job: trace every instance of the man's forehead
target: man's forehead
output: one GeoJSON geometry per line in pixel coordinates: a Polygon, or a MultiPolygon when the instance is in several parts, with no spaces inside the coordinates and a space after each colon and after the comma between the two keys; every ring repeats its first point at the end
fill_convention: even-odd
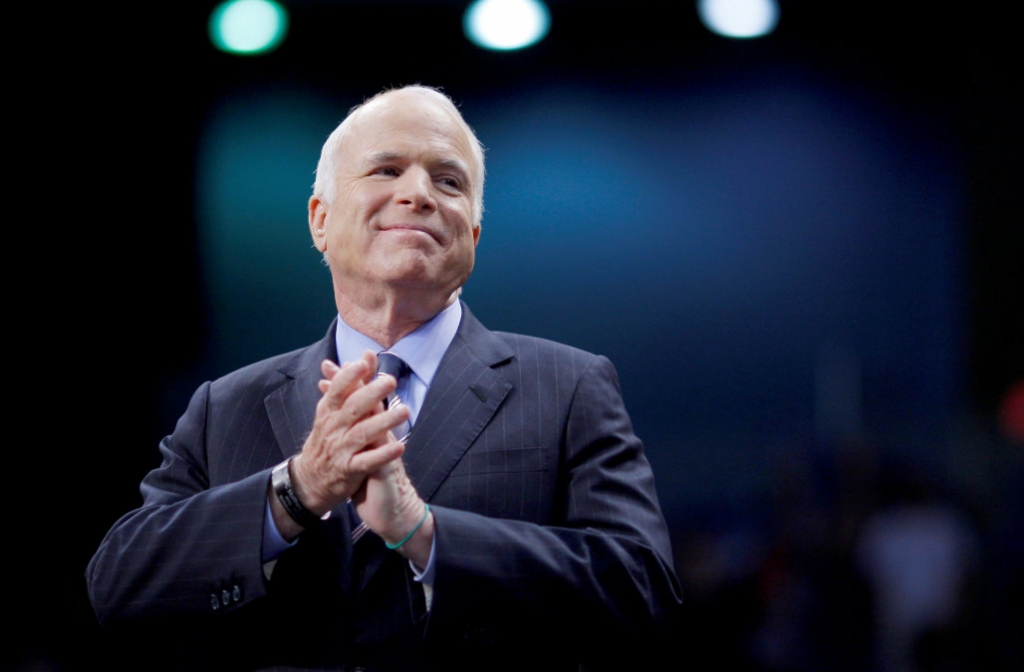
{"type": "Polygon", "coordinates": [[[409,160],[415,154],[427,153],[432,155],[432,161],[441,165],[447,164],[468,173],[474,162],[470,132],[458,114],[444,105],[421,94],[396,91],[392,96],[379,99],[356,111],[349,120],[338,147],[339,152],[348,155],[348,160],[363,163],[377,163],[389,160],[409,160]]]}
{"type": "Polygon", "coordinates": [[[395,91],[383,95],[367,104],[352,114],[348,121],[352,128],[360,133],[383,133],[401,130],[411,132],[436,133],[463,142],[466,138],[468,130],[457,110],[451,104],[422,92],[404,91],[395,91]]]}

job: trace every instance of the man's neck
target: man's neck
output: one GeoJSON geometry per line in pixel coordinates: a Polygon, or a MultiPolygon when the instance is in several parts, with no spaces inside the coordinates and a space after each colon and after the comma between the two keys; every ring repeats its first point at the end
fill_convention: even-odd
{"type": "Polygon", "coordinates": [[[424,300],[420,298],[399,297],[392,295],[370,302],[360,302],[354,300],[349,296],[336,291],[336,301],[340,317],[350,326],[386,348],[390,348],[401,339],[434,317],[457,299],[459,293],[457,289],[443,300],[424,300]]]}

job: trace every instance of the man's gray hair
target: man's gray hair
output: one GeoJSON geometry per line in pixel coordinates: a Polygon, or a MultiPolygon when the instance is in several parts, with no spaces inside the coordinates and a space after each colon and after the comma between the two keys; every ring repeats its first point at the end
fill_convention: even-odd
{"type": "Polygon", "coordinates": [[[430,97],[447,109],[460,124],[470,139],[470,145],[473,155],[475,174],[473,184],[473,226],[479,226],[482,218],[485,171],[484,158],[484,149],[472,128],[466,123],[454,102],[438,88],[420,85],[411,85],[383,90],[362,103],[352,107],[346,117],[332,132],[323,146],[317,167],[312,194],[328,204],[332,203],[339,168],[338,148],[351,121],[358,116],[360,111],[381,98],[397,92],[414,92],[430,97]]]}

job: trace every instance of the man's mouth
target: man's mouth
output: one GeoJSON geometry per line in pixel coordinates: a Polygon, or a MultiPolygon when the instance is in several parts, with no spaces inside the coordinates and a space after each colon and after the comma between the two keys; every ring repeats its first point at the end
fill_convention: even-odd
{"type": "Polygon", "coordinates": [[[420,233],[429,236],[436,241],[440,242],[439,236],[430,228],[422,225],[402,223],[403,224],[398,224],[382,226],[380,231],[403,232],[401,231],[416,233],[420,233]]]}

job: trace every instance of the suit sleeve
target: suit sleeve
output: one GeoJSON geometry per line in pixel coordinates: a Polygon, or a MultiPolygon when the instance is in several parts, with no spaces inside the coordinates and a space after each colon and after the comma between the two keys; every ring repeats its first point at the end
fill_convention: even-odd
{"type": "Polygon", "coordinates": [[[211,486],[206,451],[206,433],[210,391],[209,382],[198,389],[172,435],[161,441],[162,466],[148,474],[141,484],[144,505],[120,519],[107,534],[87,568],[88,591],[98,618],[103,625],[161,616],[229,612],[265,593],[260,553],[269,470],[262,469],[239,481],[211,486]]]}
{"type": "Polygon", "coordinates": [[[663,643],[671,628],[682,598],[672,565],[669,537],[656,497],[653,475],[623,404],[616,374],[609,360],[595,356],[579,377],[562,426],[557,489],[550,524],[493,518],[453,508],[435,507],[436,535],[436,575],[428,635],[489,638],[509,633],[532,642],[550,639],[559,643],[578,642],[577,651],[604,657],[620,654],[635,663],[637,647],[650,652],[663,643]]]}

